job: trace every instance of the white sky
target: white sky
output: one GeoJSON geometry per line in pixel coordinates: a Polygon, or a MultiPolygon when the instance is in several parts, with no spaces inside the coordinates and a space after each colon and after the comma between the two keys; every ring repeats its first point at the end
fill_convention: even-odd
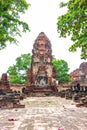
{"type": "MultiPolygon", "coordinates": [[[[61,0],[27,0],[30,4],[31,2],[31,7],[26,12],[23,16],[22,14],[22,19],[28,23],[30,27],[31,32],[25,33],[23,33],[22,37],[18,38],[20,43],[18,46],[14,45],[10,45],[5,49],[0,51],[0,66],[1,64],[0,71],[0,75],[6,72],[9,66],[13,65],[15,63],[15,59],[22,54],[26,53],[30,53],[32,52],[33,44],[35,40],[40,32],[44,32],[50,40],[52,45],[53,55],[58,59],[63,59],[68,62],[68,65],[70,69],[70,72],[79,67],[80,63],[84,61],[80,59],[80,51],[75,52],[77,53],[72,53],[68,51],[69,46],[73,43],[72,42],[69,38],[59,38],[58,36],[56,22],[57,24],[57,17],[62,14],[66,12],[67,9],[65,8],[61,9],[60,7],[59,9],[59,3],[63,1],[61,0]]],[[[68,0],[62,0],[66,2],[68,0]]]]}

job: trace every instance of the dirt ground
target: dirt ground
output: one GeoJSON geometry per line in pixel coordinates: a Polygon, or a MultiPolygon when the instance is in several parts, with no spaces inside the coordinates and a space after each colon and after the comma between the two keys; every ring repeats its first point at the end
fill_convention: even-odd
{"type": "Polygon", "coordinates": [[[55,97],[29,97],[20,102],[23,104],[25,104],[25,108],[9,109],[3,109],[5,110],[0,109],[0,130],[87,130],[87,108],[79,108],[75,107],[74,103],[72,101],[64,99],[65,98],[55,97]]]}

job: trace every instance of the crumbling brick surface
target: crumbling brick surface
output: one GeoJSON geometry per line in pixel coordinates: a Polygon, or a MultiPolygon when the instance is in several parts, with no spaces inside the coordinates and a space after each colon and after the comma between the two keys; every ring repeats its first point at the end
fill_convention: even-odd
{"type": "Polygon", "coordinates": [[[75,82],[82,84],[84,84],[86,87],[87,83],[87,62],[84,62],[80,64],[79,68],[70,73],[71,79],[72,79],[72,83],[77,83],[75,82]]]}
{"type": "Polygon", "coordinates": [[[0,89],[3,89],[8,91],[9,89],[10,91],[10,87],[8,77],[6,73],[3,73],[0,81],[0,89]]]}
{"type": "Polygon", "coordinates": [[[29,91],[34,91],[36,87],[37,88],[42,88],[42,89],[46,87],[49,87],[51,90],[56,91],[57,91],[57,89],[55,81],[56,74],[53,68],[52,63],[52,50],[50,41],[46,35],[42,32],[41,32],[36,39],[33,45],[32,56],[31,68],[28,69],[27,80],[27,85],[26,85],[29,91]]]}

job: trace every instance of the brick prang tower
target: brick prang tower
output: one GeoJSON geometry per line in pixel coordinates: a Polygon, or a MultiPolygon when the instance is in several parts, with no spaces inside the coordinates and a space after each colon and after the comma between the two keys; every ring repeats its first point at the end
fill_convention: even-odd
{"type": "Polygon", "coordinates": [[[50,41],[46,35],[45,36],[44,32],[41,32],[36,39],[33,45],[32,54],[32,59],[31,66],[28,70],[27,79],[27,87],[29,91],[33,91],[37,89],[37,90],[40,89],[42,91],[44,91],[45,88],[45,92],[47,90],[53,91],[57,91],[55,76],[56,78],[56,74],[53,68],[52,63],[52,50],[50,41]]]}

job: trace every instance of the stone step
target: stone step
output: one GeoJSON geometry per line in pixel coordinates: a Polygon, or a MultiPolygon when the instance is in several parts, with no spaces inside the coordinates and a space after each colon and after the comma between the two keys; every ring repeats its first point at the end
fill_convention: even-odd
{"type": "Polygon", "coordinates": [[[37,93],[42,92],[51,92],[52,93],[54,91],[50,90],[33,90],[33,92],[39,92],[37,93]]]}
{"type": "Polygon", "coordinates": [[[36,88],[32,91],[35,92],[52,92],[54,91],[50,88],[36,88]]]}
{"type": "Polygon", "coordinates": [[[33,97],[43,97],[56,95],[54,93],[50,92],[32,92],[28,94],[28,96],[33,97]]]}

